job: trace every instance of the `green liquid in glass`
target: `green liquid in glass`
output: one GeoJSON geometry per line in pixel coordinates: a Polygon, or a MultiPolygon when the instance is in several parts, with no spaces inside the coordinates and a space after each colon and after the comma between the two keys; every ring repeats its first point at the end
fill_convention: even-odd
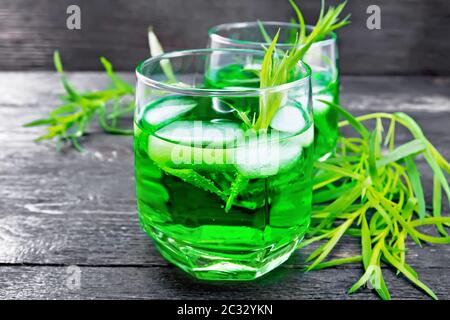
{"type": "MultiPolygon", "coordinates": [[[[313,155],[312,123],[304,116],[305,125],[302,130],[293,134],[280,133],[280,157],[278,165],[274,167],[273,160],[259,167],[250,162],[236,161],[237,155],[246,150],[231,133],[224,139],[217,138],[217,131],[228,129],[232,132],[247,135],[242,123],[233,112],[227,113],[221,108],[225,108],[217,98],[191,97],[179,97],[173,96],[160,99],[146,107],[136,119],[134,143],[138,209],[141,225],[152,238],[165,258],[198,278],[212,280],[252,280],[268,272],[286,260],[301,240],[309,224],[312,198],[311,177],[313,155]],[[229,211],[225,210],[227,200],[234,187],[239,190],[229,211]],[[158,112],[158,108],[177,109],[178,114],[174,117],[158,112]],[[192,133],[193,124],[202,126],[201,138],[192,133]],[[158,115],[159,119],[155,122],[153,115],[158,115]],[[243,184],[236,184],[238,178],[243,184]],[[177,132],[173,128],[185,130],[177,132]],[[194,135],[195,141],[189,140],[194,135]]],[[[253,103],[246,98],[228,98],[228,102],[237,105],[247,106],[253,103]]],[[[269,133],[274,135],[281,132],[269,128],[269,133]]]]}
{"type": "Polygon", "coordinates": [[[313,111],[315,131],[315,143],[314,141],[315,155],[315,159],[327,158],[334,152],[339,134],[338,125],[338,112],[333,108],[318,100],[323,100],[339,104],[339,84],[338,80],[333,80],[329,73],[312,72],[312,78],[313,106],[313,111]]]}

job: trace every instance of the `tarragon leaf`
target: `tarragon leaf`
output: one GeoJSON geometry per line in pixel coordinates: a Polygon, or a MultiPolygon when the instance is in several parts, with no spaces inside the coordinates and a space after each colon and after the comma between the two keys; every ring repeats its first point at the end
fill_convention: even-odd
{"type": "Polygon", "coordinates": [[[415,164],[413,159],[409,156],[405,158],[406,166],[407,171],[410,177],[410,179],[416,198],[418,201],[419,212],[419,216],[422,220],[424,218],[426,213],[425,202],[425,198],[420,178],[420,174],[415,164]]]}
{"type": "Polygon", "coordinates": [[[230,193],[226,201],[225,211],[228,212],[231,208],[233,204],[235,199],[246,185],[248,181],[249,180],[242,175],[238,173],[235,180],[232,184],[230,189],[230,193]]]}
{"type": "Polygon", "coordinates": [[[177,169],[166,167],[160,167],[163,171],[171,175],[175,176],[188,183],[194,186],[204,190],[215,194],[222,198],[225,197],[224,193],[215,185],[213,181],[196,172],[195,170],[191,169],[177,169]]]}
{"type": "Polygon", "coordinates": [[[410,156],[423,151],[427,148],[423,140],[415,139],[398,147],[388,154],[384,156],[380,159],[376,161],[376,168],[380,168],[389,164],[405,158],[406,157],[410,156]]]}
{"type": "Polygon", "coordinates": [[[397,269],[402,273],[412,282],[417,286],[423,290],[434,299],[436,300],[438,299],[434,292],[419,280],[402,264],[393,256],[390,253],[386,248],[383,248],[382,251],[384,256],[391,265],[397,269]]]}
{"type": "Polygon", "coordinates": [[[365,268],[367,268],[369,264],[370,260],[370,258],[372,255],[372,248],[370,231],[367,222],[365,214],[363,216],[362,214],[361,235],[362,257],[365,268]]]}

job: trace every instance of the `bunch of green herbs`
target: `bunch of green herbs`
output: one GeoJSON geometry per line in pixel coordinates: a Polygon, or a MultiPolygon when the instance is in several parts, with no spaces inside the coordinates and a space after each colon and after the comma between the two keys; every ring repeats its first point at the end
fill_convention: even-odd
{"type": "Polygon", "coordinates": [[[59,53],[56,51],[54,54],[54,64],[57,71],[60,75],[61,81],[65,90],[66,94],[61,97],[63,104],[50,112],[46,118],[39,119],[26,124],[25,127],[43,126],[47,126],[48,133],[39,137],[34,141],[39,141],[52,139],[56,139],[58,148],[67,142],[71,143],[77,150],[82,151],[79,140],[84,135],[85,135],[90,123],[96,115],[101,128],[107,133],[125,135],[132,135],[133,131],[129,129],[121,129],[118,125],[118,121],[122,116],[133,112],[134,108],[134,88],[126,82],[119,78],[113,70],[111,63],[105,58],[101,56],[100,60],[105,69],[106,73],[111,81],[111,87],[104,90],[84,92],[78,92],[69,82],[64,72],[59,53]],[[128,97],[132,101],[124,103],[128,97]]]}
{"type": "Polygon", "coordinates": [[[330,102],[322,101],[337,109],[346,120],[340,124],[341,127],[350,126],[357,131],[357,136],[349,137],[340,136],[338,152],[327,161],[315,163],[316,173],[313,180],[313,199],[312,222],[307,239],[299,247],[304,247],[317,243],[321,243],[306,260],[310,263],[306,270],[310,271],[344,264],[361,262],[365,272],[361,278],[348,290],[351,294],[364,285],[374,288],[382,299],[390,299],[391,296],[383,277],[382,264],[391,267],[433,298],[438,299],[433,291],[422,282],[416,272],[406,261],[408,235],[418,247],[423,243],[440,244],[450,244],[450,238],[446,230],[450,224],[450,217],[441,217],[443,191],[449,201],[450,190],[446,175],[450,174],[450,165],[424,135],[418,124],[410,117],[403,113],[374,113],[355,118],[343,108],[330,102]],[[325,261],[343,236],[360,238],[361,252],[355,256],[325,261]],[[419,158],[424,158],[433,174],[432,211],[426,211],[425,194],[417,162],[419,158]],[[412,139],[405,143],[399,144],[396,140],[396,129],[408,130],[412,139]],[[439,236],[425,234],[419,229],[425,225],[435,227],[439,236]],[[363,124],[368,121],[374,122],[375,129],[371,131],[363,124]],[[385,135],[383,124],[387,120],[389,127],[385,135]]]}

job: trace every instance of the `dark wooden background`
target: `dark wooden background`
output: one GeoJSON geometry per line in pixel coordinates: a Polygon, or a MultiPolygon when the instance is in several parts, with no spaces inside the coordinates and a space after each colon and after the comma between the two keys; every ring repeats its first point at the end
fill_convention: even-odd
{"type": "MultiPolygon", "coordinates": [[[[137,62],[148,55],[146,29],[149,24],[153,25],[167,50],[205,47],[208,28],[219,23],[260,19],[286,21],[294,15],[287,0],[100,0],[0,0],[0,70],[48,70],[53,69],[51,55],[56,48],[61,51],[65,65],[72,70],[99,70],[98,56],[104,55],[111,59],[117,69],[131,71],[137,62]],[[71,3],[81,6],[81,30],[67,30],[66,25],[66,9],[71,3]]],[[[347,12],[352,14],[352,25],[339,32],[341,40],[341,66],[344,74],[361,75],[450,75],[450,60],[448,56],[450,49],[450,0],[349,0],[347,12]],[[366,8],[373,3],[381,7],[382,30],[368,30],[366,26],[366,8]]],[[[307,22],[314,23],[320,4],[320,0],[297,0],[305,14],[307,22]]],[[[327,3],[337,3],[331,0],[327,3]]]]}
{"type": "MultiPolygon", "coordinates": [[[[224,22],[261,19],[288,20],[294,14],[286,0],[0,0],[0,299],[80,299],[113,298],[285,299],[377,299],[372,291],[366,287],[350,297],[346,291],[362,274],[360,263],[308,273],[302,273],[310,248],[299,251],[284,265],[258,281],[245,283],[211,283],[194,280],[165,261],[139,226],[135,204],[132,138],[103,134],[95,124],[81,141],[86,150],[83,154],[70,149],[58,154],[52,142],[36,144],[31,140],[44,132],[43,128],[22,128],[23,123],[42,117],[61,103],[59,97],[64,91],[53,68],[51,56],[55,49],[60,50],[65,66],[71,70],[100,70],[99,55],[107,56],[119,70],[132,71],[136,63],[148,55],[146,28],[152,23],[167,50],[206,46],[208,27],[224,22]],[[66,7],[77,3],[82,9],[82,31],[66,30],[66,7]],[[75,264],[81,269],[81,289],[73,290],[67,286],[67,267],[75,264]]],[[[446,158],[450,158],[448,127],[450,116],[450,0],[349,0],[347,12],[352,12],[352,25],[339,32],[341,41],[342,93],[342,104],[352,113],[405,111],[417,120],[430,140],[446,158]],[[379,4],[382,12],[382,30],[369,31],[366,27],[366,9],[371,4],[379,4]]],[[[425,245],[421,248],[410,244],[406,260],[441,299],[450,299],[450,245],[425,245]]],[[[382,268],[394,299],[422,299],[428,297],[390,269],[382,268]]],[[[104,72],[71,72],[68,79],[81,91],[105,88],[109,83],[104,72]]],[[[342,258],[359,254],[359,241],[345,238],[332,253],[332,258],[342,258]]],[[[314,21],[319,8],[320,0],[298,0],[309,22],[314,21]]],[[[432,177],[423,160],[418,159],[427,199],[431,203],[432,177]]],[[[119,74],[131,83],[135,80],[131,71],[119,74]]],[[[448,205],[443,210],[448,215],[448,205]]]]}
{"type": "MultiPolygon", "coordinates": [[[[306,257],[313,251],[312,247],[296,251],[292,258],[275,271],[254,282],[220,283],[197,281],[166,262],[140,227],[136,211],[132,138],[105,134],[95,125],[91,126],[89,135],[80,141],[86,150],[82,153],[69,149],[57,153],[53,142],[33,143],[32,139],[44,133],[43,127],[23,128],[22,124],[43,116],[60,104],[59,96],[64,92],[56,72],[0,72],[0,299],[113,299],[117,298],[202,299],[377,299],[373,291],[365,288],[350,296],[345,292],[363,273],[360,263],[306,273],[302,272],[306,257]],[[81,270],[81,289],[71,290],[67,285],[69,265],[77,265],[81,270]]],[[[427,136],[446,159],[450,158],[448,127],[450,112],[450,77],[442,77],[344,76],[342,80],[342,103],[352,113],[405,111],[419,122],[427,136]]],[[[441,299],[450,299],[450,245],[424,245],[421,249],[409,240],[406,262],[418,271],[421,280],[431,287],[441,299]]],[[[390,268],[383,268],[383,272],[394,299],[423,299],[427,297],[403,277],[397,276],[390,268]]],[[[69,74],[69,79],[78,90],[89,90],[105,88],[109,82],[103,72],[74,72],[69,74]]],[[[332,253],[330,259],[350,257],[361,253],[359,239],[345,237],[332,253]]],[[[417,161],[425,187],[427,203],[431,204],[432,176],[423,158],[417,161]]],[[[133,81],[134,73],[119,73],[127,81],[133,81]]],[[[399,135],[399,143],[404,143],[408,135],[399,135]]],[[[423,231],[433,235],[430,227],[423,231]]],[[[443,210],[448,217],[448,206],[443,210]]]]}

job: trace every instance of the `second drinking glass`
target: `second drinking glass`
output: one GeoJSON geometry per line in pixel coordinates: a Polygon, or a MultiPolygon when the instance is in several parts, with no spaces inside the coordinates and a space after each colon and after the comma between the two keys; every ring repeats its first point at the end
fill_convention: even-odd
{"type": "MultiPolygon", "coordinates": [[[[339,104],[339,75],[338,60],[337,37],[335,33],[330,33],[327,38],[313,44],[304,57],[304,62],[308,64],[312,70],[313,109],[315,128],[315,158],[324,160],[329,157],[333,152],[336,146],[338,135],[338,116],[337,111],[319,100],[323,100],[339,104]]],[[[272,38],[280,30],[277,48],[284,51],[291,49],[299,31],[299,25],[294,23],[272,22],[243,22],[218,25],[209,30],[209,48],[221,48],[260,49],[270,45],[263,34],[264,29],[272,38]]],[[[236,86],[242,85],[246,87],[246,83],[241,83],[235,78],[236,86]]],[[[311,31],[312,27],[307,25],[307,31],[311,31]]],[[[229,79],[234,75],[228,74],[229,79]]],[[[254,68],[261,67],[255,64],[254,68]]]]}

